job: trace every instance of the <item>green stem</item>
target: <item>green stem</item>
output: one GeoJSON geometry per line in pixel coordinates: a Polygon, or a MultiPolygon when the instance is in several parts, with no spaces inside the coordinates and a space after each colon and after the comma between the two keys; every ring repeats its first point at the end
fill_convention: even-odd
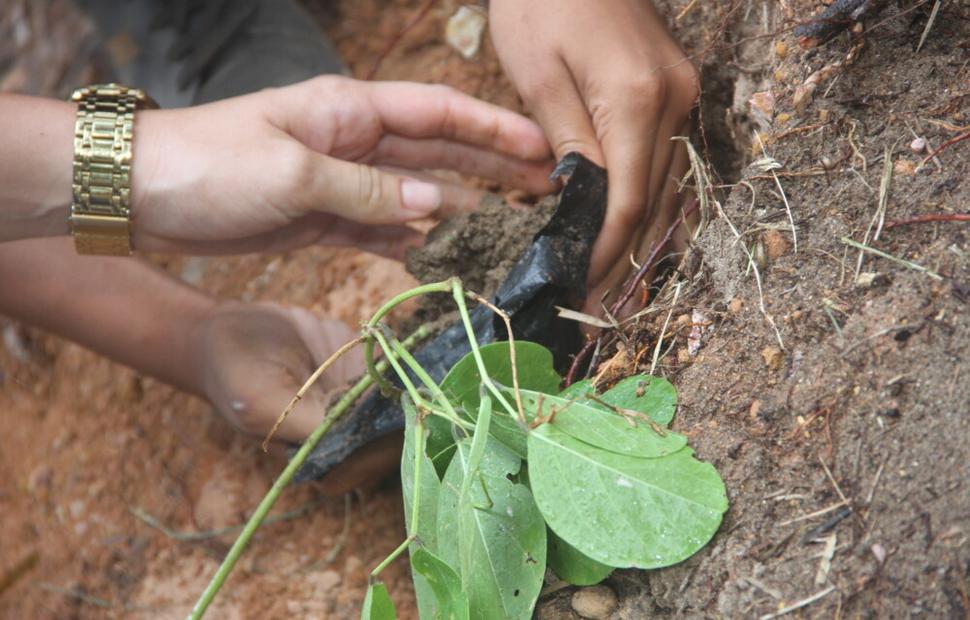
{"type": "Polygon", "coordinates": [[[475,426],[462,419],[440,387],[404,346],[395,338],[389,335],[388,340],[393,350],[397,355],[416,375],[431,393],[435,400],[441,402],[448,414],[445,418],[454,424],[468,430],[475,426]]]}
{"type": "Polygon", "coordinates": [[[420,412],[416,412],[415,419],[415,432],[417,433],[414,460],[414,477],[415,483],[411,514],[412,531],[411,536],[416,536],[419,529],[420,514],[419,510],[420,506],[420,496],[422,465],[425,458],[426,440],[424,429],[423,418],[420,412]]]}
{"type": "Polygon", "coordinates": [[[382,349],[391,366],[405,387],[407,394],[411,397],[415,404],[424,404],[424,401],[414,385],[396,358],[396,355],[379,328],[367,326],[365,329],[371,337],[372,341],[376,341],[382,349]]]}
{"type": "MultiPolygon", "coordinates": [[[[435,292],[449,292],[452,287],[452,278],[440,282],[423,285],[404,292],[396,296],[380,307],[370,320],[364,326],[364,332],[374,329],[382,318],[398,305],[412,298],[422,295],[435,292]]],[[[396,389],[381,374],[376,371],[374,356],[375,343],[373,338],[368,338],[365,344],[365,360],[368,372],[374,378],[383,394],[388,395],[395,393],[396,389]]]]}
{"type": "MultiPolygon", "coordinates": [[[[374,583],[380,573],[392,562],[407,549],[409,545],[417,539],[418,525],[421,515],[420,509],[421,505],[421,464],[424,460],[424,423],[421,419],[421,411],[414,410],[414,430],[415,434],[414,447],[414,498],[411,505],[411,534],[372,571],[368,580],[370,583],[374,583]]],[[[401,407],[407,411],[409,405],[406,401],[408,394],[402,398],[401,407]]]]}
{"type": "Polygon", "coordinates": [[[506,410],[511,417],[516,418],[516,412],[495,385],[487,373],[467,307],[461,280],[453,280],[452,285],[452,292],[460,313],[470,345],[471,350],[474,357],[483,383],[496,399],[506,410]]]}
{"type": "MultiPolygon", "coordinates": [[[[394,357],[390,355],[375,367],[372,374],[365,375],[345,394],[303,444],[274,483],[246,524],[191,612],[190,620],[200,620],[233,569],[252,537],[282,493],[313,450],[334,424],[350,407],[357,398],[375,382],[375,376],[380,376],[386,369],[388,360],[394,361],[394,357]]],[[[402,343],[409,347],[426,337],[430,331],[428,326],[421,326],[402,343]]]]}
{"type": "Polygon", "coordinates": [[[399,557],[416,538],[414,535],[410,535],[400,545],[377,566],[371,573],[369,577],[369,582],[373,583],[380,572],[381,572],[392,562],[399,557]]]}

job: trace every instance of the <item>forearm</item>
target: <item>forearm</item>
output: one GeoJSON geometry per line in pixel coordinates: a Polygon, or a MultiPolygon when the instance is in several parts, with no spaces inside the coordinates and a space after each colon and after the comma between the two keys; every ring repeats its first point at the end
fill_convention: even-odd
{"type": "Polygon", "coordinates": [[[64,239],[38,239],[0,243],[0,313],[50,331],[190,393],[202,394],[194,336],[195,329],[216,305],[215,301],[142,261],[128,258],[77,256],[70,240],[64,239]]]}
{"type": "Polygon", "coordinates": [[[0,96],[0,241],[67,234],[71,195],[74,126],[76,105],[54,100],[5,94],[0,96]]]}

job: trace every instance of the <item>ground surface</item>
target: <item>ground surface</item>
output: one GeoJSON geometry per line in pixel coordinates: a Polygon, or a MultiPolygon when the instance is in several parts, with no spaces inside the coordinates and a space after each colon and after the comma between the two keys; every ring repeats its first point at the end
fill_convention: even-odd
{"type": "MultiPolygon", "coordinates": [[[[646,371],[662,330],[658,371],[672,379],[682,395],[676,426],[689,434],[700,457],[715,463],[725,479],[733,506],[713,544],[679,567],[648,573],[621,571],[607,583],[620,597],[613,617],[755,618],[820,595],[788,618],[963,618],[970,614],[970,381],[970,320],[970,230],[965,223],[932,223],[885,229],[870,245],[943,274],[942,281],[882,258],[867,256],[858,271],[877,274],[870,283],[856,281],[858,253],[839,238],[863,239],[878,204],[887,148],[893,170],[884,220],[967,210],[970,142],[957,143],[924,165],[909,145],[916,133],[935,148],[970,125],[967,3],[946,2],[920,52],[915,51],[932,3],[903,2],[868,20],[864,46],[824,79],[799,111],[795,91],[813,72],[845,59],[854,44],[845,34],[820,50],[802,51],[791,34],[775,34],[815,10],[811,2],[672,2],[663,3],[678,36],[705,70],[704,126],[710,158],[727,182],[746,181],[725,194],[723,210],[759,263],[762,296],[729,224],[717,219],[700,236],[685,268],[676,305],[662,292],[652,313],[631,329],[646,371]],[[749,167],[753,129],[760,129],[785,195],[765,168],[749,167]],[[697,356],[685,353],[692,317],[706,329],[697,356]],[[785,200],[798,233],[795,250],[785,200]]],[[[25,558],[37,562],[0,596],[0,618],[183,617],[233,537],[179,542],[132,515],[138,507],[177,531],[198,532],[240,523],[268,487],[283,461],[264,456],[205,405],[37,331],[6,323],[0,361],[0,580],[25,558]]],[[[287,492],[279,513],[303,509],[299,515],[263,529],[214,609],[213,617],[356,617],[367,572],[403,535],[398,492],[394,483],[353,499],[345,535],[345,498],[325,499],[309,484],[287,492]]],[[[312,250],[282,257],[177,262],[169,268],[216,295],[299,304],[355,323],[391,289],[405,286],[401,267],[343,250],[312,250]]],[[[18,62],[0,62],[3,89],[63,96],[73,83],[90,81],[90,38],[65,3],[52,3],[24,35],[0,34],[0,45],[20,44],[18,62]]],[[[466,62],[443,43],[443,22],[454,7],[441,0],[381,64],[377,77],[445,82],[506,106],[519,106],[487,44],[479,58],[466,62]]],[[[368,74],[388,39],[415,15],[423,2],[346,1],[319,11],[356,76],[368,74]]],[[[542,597],[539,618],[576,617],[568,587],[542,597]]],[[[415,614],[403,565],[387,576],[403,618],[415,614]]]]}

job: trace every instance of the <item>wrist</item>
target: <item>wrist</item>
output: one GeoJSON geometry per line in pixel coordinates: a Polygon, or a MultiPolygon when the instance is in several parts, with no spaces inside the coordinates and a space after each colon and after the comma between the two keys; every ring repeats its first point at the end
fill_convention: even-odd
{"type": "Polygon", "coordinates": [[[177,364],[180,369],[176,386],[182,390],[204,398],[208,398],[206,382],[207,369],[210,363],[207,344],[209,327],[216,316],[234,302],[223,302],[190,288],[186,292],[192,297],[184,301],[182,314],[172,325],[172,341],[175,345],[177,364]]]}
{"type": "Polygon", "coordinates": [[[0,167],[0,241],[67,235],[72,192],[72,171],[75,106],[69,103],[21,96],[6,95],[0,98],[0,133],[5,136],[5,146],[0,167]]]}

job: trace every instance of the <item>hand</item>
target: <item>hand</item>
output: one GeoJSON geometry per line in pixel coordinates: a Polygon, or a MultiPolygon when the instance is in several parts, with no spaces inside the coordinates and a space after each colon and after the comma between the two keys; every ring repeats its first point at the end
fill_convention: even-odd
{"type": "MultiPolygon", "coordinates": [[[[269,432],[279,415],[315,369],[340,347],[357,336],[346,324],[335,320],[319,319],[305,309],[268,304],[249,304],[226,302],[218,306],[195,327],[192,340],[196,347],[193,355],[198,361],[198,379],[202,394],[229,420],[243,432],[262,439],[269,432]]],[[[351,380],[364,373],[363,350],[356,348],[341,356],[303,397],[276,433],[275,439],[292,442],[301,442],[321,421],[333,393],[346,388],[351,380]]]]}
{"type": "MultiPolygon", "coordinates": [[[[265,437],[279,415],[315,369],[337,349],[358,335],[339,321],[318,318],[306,310],[269,304],[223,303],[197,326],[194,335],[203,395],[241,431],[261,439],[265,437]]],[[[302,442],[321,422],[335,393],[348,387],[350,381],[363,374],[365,367],[361,348],[357,347],[340,357],[303,397],[280,427],[274,439],[288,442],[302,442]]],[[[390,434],[370,444],[333,469],[321,482],[321,491],[337,496],[359,486],[378,482],[399,465],[401,438],[399,434],[390,434]]]]}
{"type": "Polygon", "coordinates": [[[598,310],[601,296],[610,288],[615,290],[630,269],[628,257],[632,252],[639,261],[678,215],[677,181],[689,165],[683,145],[669,138],[685,134],[687,118],[699,95],[698,74],[668,32],[648,0],[492,0],[490,6],[491,33],[502,65],[529,108],[544,129],[557,158],[576,150],[608,169],[610,185],[607,214],[591,258],[587,312],[598,310]]]}
{"type": "Polygon", "coordinates": [[[420,237],[402,223],[453,209],[469,209],[478,205],[482,192],[430,181],[419,170],[448,169],[489,178],[533,193],[553,191],[547,176],[551,168],[551,153],[540,128],[527,119],[442,86],[363,82],[329,75],[290,86],[187,109],[138,112],[136,123],[132,180],[132,213],[134,246],[140,250],[200,254],[284,251],[315,243],[359,246],[385,255],[400,256],[405,246],[420,237]]]}

